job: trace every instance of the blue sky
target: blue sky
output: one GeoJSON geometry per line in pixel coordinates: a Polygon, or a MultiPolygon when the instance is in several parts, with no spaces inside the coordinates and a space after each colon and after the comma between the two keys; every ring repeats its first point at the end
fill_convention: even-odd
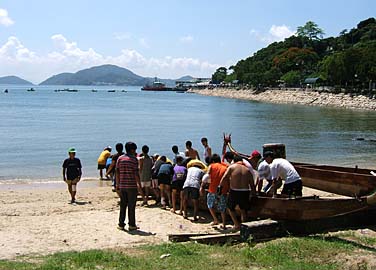
{"type": "Polygon", "coordinates": [[[63,1],[21,0],[0,0],[0,76],[17,75],[37,83],[52,75],[62,72],[74,72],[81,69],[106,63],[116,64],[130,69],[141,76],[156,76],[164,78],[175,78],[188,74],[199,77],[208,77],[219,66],[229,66],[241,59],[251,55],[256,51],[274,41],[283,39],[293,34],[298,26],[303,25],[309,20],[316,22],[325,32],[327,36],[339,35],[340,30],[354,28],[359,21],[375,16],[376,0],[341,1],[337,0],[329,1],[317,0],[312,2],[292,0],[236,1],[182,1],[174,0],[148,1],[144,0],[132,1],[67,0],[63,1]]]}

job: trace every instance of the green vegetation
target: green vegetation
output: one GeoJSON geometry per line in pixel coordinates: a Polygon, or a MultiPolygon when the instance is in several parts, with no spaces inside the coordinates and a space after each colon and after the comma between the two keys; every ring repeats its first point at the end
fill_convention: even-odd
{"type": "Polygon", "coordinates": [[[349,30],[343,30],[338,37],[323,38],[324,32],[316,23],[309,21],[303,26],[298,27],[297,34],[290,37],[281,42],[275,42],[257,52],[252,56],[238,62],[229,68],[234,72],[224,76],[224,71],[228,71],[223,67],[219,68],[212,76],[213,81],[217,83],[230,81],[228,77],[241,83],[256,86],[278,86],[283,81],[289,86],[300,86],[307,77],[320,77],[326,86],[333,86],[338,89],[343,88],[356,92],[361,89],[366,90],[372,88],[372,83],[376,83],[376,18],[370,18],[359,23],[356,28],[349,30]]]}
{"type": "Polygon", "coordinates": [[[23,269],[38,270],[101,269],[141,269],[145,270],[152,269],[203,269],[207,270],[216,269],[316,269],[341,269],[341,256],[354,254],[355,249],[359,247],[351,242],[347,242],[338,238],[312,237],[304,238],[285,238],[255,245],[251,244],[244,244],[237,246],[210,246],[192,243],[180,244],[165,244],[125,249],[118,251],[105,251],[95,250],[80,252],[65,252],[43,257],[24,258],[20,258],[16,261],[0,261],[0,270],[19,270],[23,269]],[[159,258],[164,254],[171,254],[164,258],[159,258]]]}

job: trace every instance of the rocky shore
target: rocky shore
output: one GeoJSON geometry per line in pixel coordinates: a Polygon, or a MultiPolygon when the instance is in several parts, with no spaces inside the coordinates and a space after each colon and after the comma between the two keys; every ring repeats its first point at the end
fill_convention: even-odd
{"type": "Polygon", "coordinates": [[[215,89],[189,90],[189,92],[207,96],[212,96],[237,99],[248,100],[280,104],[294,104],[316,106],[336,107],[341,108],[359,110],[363,110],[376,111],[376,99],[371,99],[365,96],[360,95],[354,96],[347,94],[320,93],[315,91],[296,89],[283,90],[277,89],[271,89],[260,92],[253,90],[239,90],[232,88],[217,88],[215,89]]]}

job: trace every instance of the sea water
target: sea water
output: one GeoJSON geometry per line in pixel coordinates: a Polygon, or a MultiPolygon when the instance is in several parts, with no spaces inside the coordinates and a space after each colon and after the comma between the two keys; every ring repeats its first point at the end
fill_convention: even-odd
{"type": "Polygon", "coordinates": [[[62,162],[67,156],[67,149],[74,146],[77,150],[77,157],[81,159],[84,178],[97,178],[97,158],[105,146],[110,145],[114,148],[117,142],[133,141],[137,143],[139,152],[143,144],[149,145],[151,154],[158,153],[172,158],[171,146],[176,144],[182,152],[185,148],[185,141],[190,140],[202,156],[203,149],[200,142],[201,137],[207,137],[214,153],[221,153],[224,132],[232,134],[233,146],[239,151],[250,154],[255,148],[262,152],[262,145],[266,143],[285,143],[288,160],[313,163],[376,168],[376,143],[371,140],[376,138],[376,112],[369,112],[295,105],[279,105],[214,97],[199,96],[194,94],[170,92],[143,92],[139,87],[69,86],[79,92],[54,92],[67,86],[34,86],[35,92],[27,92],[28,86],[1,85],[0,90],[0,182],[47,181],[60,181],[62,177],[62,162]],[[370,140],[358,141],[359,136],[370,140]],[[8,94],[3,93],[5,89],[9,90],[8,94]]]}

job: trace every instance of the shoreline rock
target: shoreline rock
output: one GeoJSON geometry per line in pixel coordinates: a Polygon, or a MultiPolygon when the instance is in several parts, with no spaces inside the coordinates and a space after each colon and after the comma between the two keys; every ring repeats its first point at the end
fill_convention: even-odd
{"type": "Polygon", "coordinates": [[[357,110],[376,111],[376,99],[371,99],[363,95],[351,96],[347,94],[320,93],[315,91],[300,90],[271,89],[260,92],[253,90],[237,90],[233,88],[217,88],[215,89],[205,89],[199,90],[197,89],[189,90],[189,92],[207,96],[211,96],[254,101],[279,104],[290,104],[314,106],[331,107],[348,109],[357,110]]]}

